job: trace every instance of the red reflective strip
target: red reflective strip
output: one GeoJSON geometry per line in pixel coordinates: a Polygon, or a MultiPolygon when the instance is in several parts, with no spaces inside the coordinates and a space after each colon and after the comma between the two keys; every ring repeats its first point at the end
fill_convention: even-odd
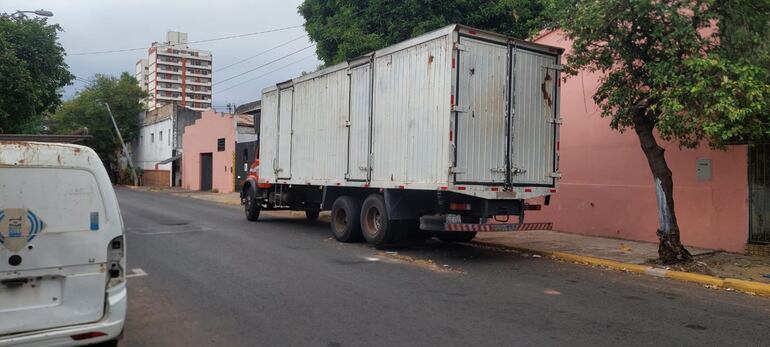
{"type": "Polygon", "coordinates": [[[338,182],[337,181],[336,186],[341,186],[341,184],[342,183],[338,182]]]}
{"type": "Polygon", "coordinates": [[[552,193],[556,193],[557,191],[557,189],[550,189],[551,194],[552,193]]]}
{"type": "Polygon", "coordinates": [[[448,190],[448,187],[446,186],[442,186],[438,188],[441,190],[448,190]]]}
{"type": "Polygon", "coordinates": [[[363,183],[363,187],[368,188],[370,185],[368,183],[365,183],[364,185],[363,183]]]}
{"type": "Polygon", "coordinates": [[[499,191],[499,188],[497,187],[494,187],[490,188],[490,191],[499,191]]]}
{"type": "Polygon", "coordinates": [[[452,141],[453,141],[453,131],[450,130],[449,135],[449,140],[452,141]]]}
{"type": "Polygon", "coordinates": [[[453,95],[451,95],[450,102],[451,105],[454,105],[455,103],[455,96],[453,95]]]}
{"type": "Polygon", "coordinates": [[[399,185],[398,188],[401,189],[405,189],[405,186],[403,185],[399,185]]]}
{"type": "Polygon", "coordinates": [[[474,30],[470,30],[469,29],[468,34],[473,35],[477,35],[477,32],[474,30]]]}
{"type": "Polygon", "coordinates": [[[455,69],[456,65],[455,65],[456,63],[455,58],[452,58],[452,69],[455,69]]]}
{"type": "Polygon", "coordinates": [[[531,192],[534,191],[530,188],[525,188],[524,191],[527,192],[531,192]]]}
{"type": "Polygon", "coordinates": [[[466,190],[466,187],[464,186],[458,186],[457,189],[462,191],[466,190]]]}
{"type": "Polygon", "coordinates": [[[557,141],[557,145],[556,148],[557,146],[557,151],[559,151],[560,147],[560,141],[557,141]]]}
{"type": "Polygon", "coordinates": [[[263,189],[267,189],[272,188],[272,184],[266,183],[258,183],[257,186],[258,188],[263,189]]]}

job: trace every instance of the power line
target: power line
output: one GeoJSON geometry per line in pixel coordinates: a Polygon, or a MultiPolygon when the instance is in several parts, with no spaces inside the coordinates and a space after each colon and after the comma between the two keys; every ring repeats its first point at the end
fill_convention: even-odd
{"type": "Polygon", "coordinates": [[[259,69],[291,56],[315,46],[315,43],[307,46],[303,48],[283,56],[261,65],[254,68],[235,75],[228,78],[212,84],[214,86],[228,81],[241,76],[259,69]]]}
{"type": "Polygon", "coordinates": [[[246,83],[251,82],[258,79],[271,74],[295,64],[305,60],[309,58],[315,57],[315,53],[311,55],[307,56],[291,63],[290,63],[278,68],[271,71],[255,77],[253,78],[239,83],[226,88],[222,90],[216,91],[217,94],[229,90],[246,83]]]}
{"type": "MultiPolygon", "coordinates": [[[[207,39],[187,42],[187,44],[191,44],[209,42],[243,37],[275,32],[288,30],[300,27],[303,25],[296,25],[293,26],[250,33],[207,39]]],[[[139,48],[132,48],[112,50],[87,52],[73,53],[68,54],[71,56],[87,55],[102,54],[115,53],[132,51],[145,50],[149,47],[141,47],[139,48]]],[[[161,45],[156,46],[160,48],[164,47],[173,46],[177,44],[161,44],[161,45]]]]}
{"type": "Polygon", "coordinates": [[[257,57],[274,50],[276,49],[287,45],[298,40],[306,37],[306,35],[303,35],[296,38],[273,47],[261,52],[257,53],[258,54],[243,59],[237,62],[233,63],[221,68],[214,70],[214,72],[218,72],[239,64],[257,57]]]}

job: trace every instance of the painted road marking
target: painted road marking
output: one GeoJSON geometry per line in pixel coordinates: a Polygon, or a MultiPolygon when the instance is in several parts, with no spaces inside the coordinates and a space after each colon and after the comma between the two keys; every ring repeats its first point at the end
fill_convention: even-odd
{"type": "Polygon", "coordinates": [[[132,273],[125,276],[126,278],[130,278],[147,276],[148,274],[140,268],[136,268],[131,270],[132,273]]]}

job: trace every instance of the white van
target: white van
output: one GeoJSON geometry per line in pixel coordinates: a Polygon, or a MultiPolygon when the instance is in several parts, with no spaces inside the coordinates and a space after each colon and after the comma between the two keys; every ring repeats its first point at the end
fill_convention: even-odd
{"type": "Polygon", "coordinates": [[[123,235],[123,223],[115,193],[103,164],[96,153],[89,148],[75,145],[26,142],[0,142],[0,346],[71,346],[97,344],[116,345],[123,328],[126,313],[125,242],[123,235]]]}

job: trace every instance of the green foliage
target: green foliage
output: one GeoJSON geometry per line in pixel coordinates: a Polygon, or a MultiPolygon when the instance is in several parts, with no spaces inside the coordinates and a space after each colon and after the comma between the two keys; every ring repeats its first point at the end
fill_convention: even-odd
{"type": "Polygon", "coordinates": [[[4,14],[0,14],[0,133],[38,133],[43,130],[42,126],[45,114],[54,111],[61,101],[61,88],[70,83],[74,77],[69,72],[64,60],[64,50],[57,41],[57,33],[60,29],[58,25],[47,25],[45,19],[12,19],[4,14]]]}
{"type": "Polygon", "coordinates": [[[65,101],[53,116],[49,120],[49,126],[54,133],[63,134],[69,134],[87,127],[89,135],[94,137],[84,144],[94,149],[106,164],[115,164],[121,147],[104,102],[109,104],[125,142],[129,143],[138,136],[139,129],[138,114],[145,109],[141,101],[146,97],[146,93],[141,89],[134,77],[125,72],[119,78],[103,75],[96,75],[92,80],[91,84],[79,93],[73,100],[65,101]]]}
{"type": "Polygon", "coordinates": [[[317,54],[328,66],[347,60],[450,24],[463,24],[482,29],[503,33],[520,38],[525,38],[541,29],[544,24],[543,12],[544,6],[541,0],[407,0],[400,1],[384,0],[305,0],[299,8],[300,14],[306,19],[305,28],[312,40],[317,42],[317,54]]]}
{"type": "Polygon", "coordinates": [[[621,130],[635,126],[635,114],[653,123],[664,140],[677,140],[683,147],[695,147],[705,140],[714,148],[721,148],[733,141],[759,141],[770,135],[770,59],[767,42],[770,13],[770,1],[665,0],[608,0],[604,1],[584,0],[572,1],[552,0],[549,5],[560,20],[557,24],[573,42],[573,50],[568,56],[568,72],[575,73],[581,69],[603,72],[604,76],[594,98],[605,117],[611,117],[611,127],[621,130]]]}

